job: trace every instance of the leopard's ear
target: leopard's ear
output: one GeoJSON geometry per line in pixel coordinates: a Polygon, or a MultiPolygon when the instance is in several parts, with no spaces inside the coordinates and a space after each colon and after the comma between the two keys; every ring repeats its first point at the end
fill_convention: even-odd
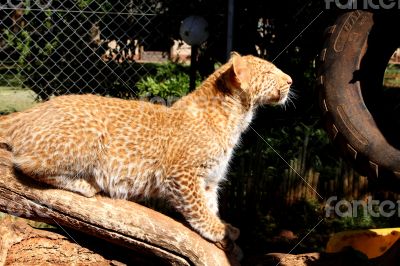
{"type": "Polygon", "coordinates": [[[231,82],[234,86],[239,87],[243,89],[247,87],[249,85],[251,76],[249,67],[247,62],[246,59],[235,52],[233,52],[231,57],[232,63],[231,80],[231,82]]]}
{"type": "Polygon", "coordinates": [[[238,52],[234,51],[233,50],[230,54],[230,59],[234,59],[232,58],[236,56],[241,56],[238,52]]]}

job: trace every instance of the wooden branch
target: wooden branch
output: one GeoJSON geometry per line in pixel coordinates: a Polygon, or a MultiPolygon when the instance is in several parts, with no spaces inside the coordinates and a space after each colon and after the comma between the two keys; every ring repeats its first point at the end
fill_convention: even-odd
{"type": "Polygon", "coordinates": [[[33,228],[25,221],[21,219],[13,219],[9,216],[0,220],[0,265],[40,265],[44,263],[47,265],[114,265],[118,262],[122,265],[124,263],[114,259],[112,260],[107,259],[93,251],[76,243],[67,237],[53,232],[33,228]]]}
{"type": "Polygon", "coordinates": [[[65,227],[67,232],[69,227],[116,244],[129,248],[141,253],[147,253],[161,258],[167,262],[176,265],[234,265],[238,263],[234,256],[227,255],[224,251],[206,240],[186,226],[164,215],[135,203],[123,200],[117,200],[106,197],[98,196],[89,199],[72,192],[47,187],[27,178],[15,174],[9,163],[10,154],[5,149],[0,149],[0,210],[16,216],[45,222],[65,227]]]}

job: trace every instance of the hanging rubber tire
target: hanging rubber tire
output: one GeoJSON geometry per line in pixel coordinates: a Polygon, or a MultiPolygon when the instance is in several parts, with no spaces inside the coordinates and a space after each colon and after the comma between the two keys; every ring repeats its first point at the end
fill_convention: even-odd
{"type": "MultiPolygon", "coordinates": [[[[370,181],[375,182],[379,186],[388,187],[393,190],[400,190],[400,132],[394,125],[395,114],[389,112],[383,96],[383,78],[385,69],[392,54],[400,44],[400,35],[397,24],[400,19],[400,12],[377,12],[357,10],[341,14],[333,25],[326,30],[326,40],[319,58],[319,67],[318,82],[321,87],[320,104],[324,114],[324,119],[327,132],[334,144],[361,174],[368,176],[370,181]]],[[[400,121],[398,115],[396,121],[400,121]]]]}

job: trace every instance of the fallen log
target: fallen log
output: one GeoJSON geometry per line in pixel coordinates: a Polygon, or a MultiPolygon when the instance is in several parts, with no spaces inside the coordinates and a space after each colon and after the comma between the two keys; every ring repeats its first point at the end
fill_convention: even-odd
{"type": "Polygon", "coordinates": [[[32,228],[27,222],[22,219],[12,219],[10,216],[5,218],[0,219],[0,265],[55,265],[73,265],[124,265],[125,263],[114,259],[112,260],[108,259],[88,248],[84,247],[63,235],[49,231],[32,228]]]}
{"type": "Polygon", "coordinates": [[[130,201],[112,199],[101,195],[91,198],[87,198],[72,192],[52,188],[34,181],[29,178],[18,175],[9,164],[9,153],[5,150],[0,148],[0,211],[8,213],[18,217],[22,217],[57,225],[64,228],[67,233],[69,227],[94,237],[103,239],[116,245],[123,246],[136,252],[158,257],[169,264],[178,265],[237,265],[238,263],[235,256],[227,254],[212,243],[206,240],[186,226],[160,213],[130,201]]]}

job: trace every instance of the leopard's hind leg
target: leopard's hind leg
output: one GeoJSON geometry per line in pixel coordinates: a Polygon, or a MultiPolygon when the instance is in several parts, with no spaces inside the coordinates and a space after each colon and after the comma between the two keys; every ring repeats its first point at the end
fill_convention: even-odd
{"type": "Polygon", "coordinates": [[[38,181],[54,186],[54,187],[63,189],[78,193],[86,197],[93,197],[97,193],[101,191],[100,188],[92,177],[82,177],[72,173],[68,174],[52,173],[51,169],[44,170],[41,166],[39,162],[28,158],[19,158],[13,158],[15,169],[28,176],[38,181]]]}

